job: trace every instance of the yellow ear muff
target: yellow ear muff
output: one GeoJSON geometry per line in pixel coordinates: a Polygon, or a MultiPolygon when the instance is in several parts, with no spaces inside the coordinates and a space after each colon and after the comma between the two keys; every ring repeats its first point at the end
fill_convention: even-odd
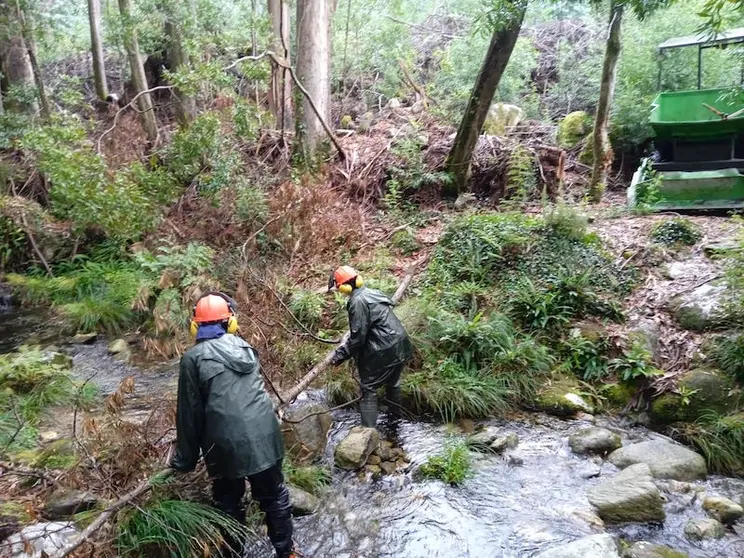
{"type": "Polygon", "coordinates": [[[193,319],[190,323],[190,332],[192,336],[192,337],[196,337],[199,328],[199,324],[195,321],[193,319]]]}
{"type": "Polygon", "coordinates": [[[228,321],[227,328],[227,333],[232,334],[234,334],[238,332],[239,326],[237,318],[235,316],[231,316],[228,321]]]}
{"type": "Polygon", "coordinates": [[[338,287],[339,292],[343,293],[344,294],[349,295],[352,293],[353,289],[352,285],[347,284],[343,284],[338,287]]]}
{"type": "Polygon", "coordinates": [[[362,277],[358,275],[355,280],[355,286],[356,288],[360,288],[362,287],[364,283],[362,277]]]}

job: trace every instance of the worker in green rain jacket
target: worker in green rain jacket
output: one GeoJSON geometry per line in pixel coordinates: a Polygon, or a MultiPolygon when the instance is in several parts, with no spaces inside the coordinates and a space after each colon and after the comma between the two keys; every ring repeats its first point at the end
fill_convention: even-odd
{"type": "Polygon", "coordinates": [[[347,305],[350,334],[348,341],[336,350],[331,363],[337,365],[351,358],[355,359],[361,382],[362,400],[360,404],[361,422],[364,427],[376,427],[378,414],[377,389],[385,385],[387,400],[389,404],[389,413],[396,419],[401,408],[401,393],[400,386],[401,374],[405,364],[412,354],[412,349],[406,330],[393,312],[394,304],[391,299],[379,291],[364,287],[362,279],[358,272],[349,266],[342,266],[335,271],[329,280],[329,290],[335,287],[349,298],[347,305]]]}
{"type": "MultiPolygon", "coordinates": [[[[243,501],[246,477],[251,485],[251,493],[264,513],[269,536],[279,558],[293,557],[292,526],[289,497],[282,474],[283,442],[278,421],[262,380],[256,351],[238,336],[235,303],[223,293],[210,293],[199,300],[194,309],[191,329],[197,343],[183,355],[180,366],[177,409],[177,450],[170,466],[180,472],[193,471],[201,454],[211,478],[215,506],[241,523],[245,523],[246,509],[243,501]]],[[[233,556],[242,556],[244,542],[227,537],[228,552],[233,556]]]]}

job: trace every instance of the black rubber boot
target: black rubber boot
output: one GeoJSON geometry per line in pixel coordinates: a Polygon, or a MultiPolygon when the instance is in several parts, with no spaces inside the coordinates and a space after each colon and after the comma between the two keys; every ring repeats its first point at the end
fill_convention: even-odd
{"type": "Polygon", "coordinates": [[[293,531],[289,494],[284,482],[282,471],[282,464],[280,460],[276,465],[260,473],[249,477],[253,499],[258,501],[260,508],[264,512],[268,535],[276,551],[278,558],[287,558],[291,555],[293,547],[292,535],[293,531]]]}
{"type": "MultiPolygon", "coordinates": [[[[235,479],[218,478],[213,480],[213,492],[214,506],[235,520],[242,525],[245,525],[246,517],[246,510],[243,498],[245,493],[245,478],[235,479]]],[[[223,531],[223,537],[224,541],[223,546],[220,550],[222,556],[226,558],[242,558],[244,553],[245,541],[243,538],[236,538],[223,531]]]]}
{"type": "Polygon", "coordinates": [[[378,415],[378,401],[377,394],[375,390],[362,387],[362,398],[360,404],[361,424],[363,427],[376,428],[378,415]]]}

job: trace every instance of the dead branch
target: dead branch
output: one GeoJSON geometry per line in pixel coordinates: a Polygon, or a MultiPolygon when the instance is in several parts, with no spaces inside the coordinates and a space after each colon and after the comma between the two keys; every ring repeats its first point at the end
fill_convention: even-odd
{"type": "Polygon", "coordinates": [[[34,251],[39,258],[45,269],[50,277],[54,277],[52,270],[39,248],[37,243],[29,227],[24,214],[21,214],[21,220],[26,233],[32,246],[34,251]]]}
{"type": "Polygon", "coordinates": [[[426,94],[423,88],[418,84],[414,80],[406,66],[402,60],[399,60],[398,63],[404,75],[405,79],[415,92],[415,93],[419,95],[422,101],[424,108],[428,110],[428,103],[426,94]]]}
{"type": "Polygon", "coordinates": [[[239,58],[227,66],[223,68],[223,71],[227,71],[237,66],[241,63],[247,61],[258,61],[270,55],[268,51],[262,53],[258,55],[252,56],[250,55],[239,58]]]}
{"type": "Polygon", "coordinates": [[[95,520],[72,541],[60,549],[50,555],[50,558],[64,558],[70,554],[85,542],[96,532],[113,516],[121,509],[125,507],[138,498],[152,489],[156,480],[161,482],[176,473],[174,469],[169,468],[161,471],[148,479],[126,494],[98,515],[95,520]]]}
{"type": "MultiPolygon", "coordinates": [[[[335,349],[327,354],[320,363],[314,367],[292,388],[286,391],[282,395],[282,399],[286,402],[281,406],[283,407],[294,401],[303,391],[307,389],[314,380],[329,366],[334,355],[335,349]]],[[[413,280],[417,268],[421,265],[428,259],[428,254],[418,261],[411,265],[392,298],[394,303],[399,302],[406,290],[413,280]]],[[[347,342],[350,334],[348,330],[341,341],[341,345],[347,342]]]]}

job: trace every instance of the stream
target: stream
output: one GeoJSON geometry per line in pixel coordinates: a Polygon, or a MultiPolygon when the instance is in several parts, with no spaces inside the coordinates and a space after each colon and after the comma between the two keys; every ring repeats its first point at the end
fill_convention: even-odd
{"type": "MultiPolygon", "coordinates": [[[[371,481],[360,480],[356,474],[333,469],[333,480],[316,514],[295,519],[295,536],[299,549],[310,558],[527,558],[549,548],[604,531],[593,525],[595,515],[586,497],[587,489],[613,476],[618,470],[609,463],[600,464],[571,452],[567,442],[568,435],[590,425],[589,420],[562,420],[540,414],[530,414],[518,420],[487,422],[507,433],[516,433],[521,441],[512,454],[520,456],[521,464],[506,456],[474,454],[474,474],[458,489],[436,481],[413,480],[412,470],[442,448],[454,427],[418,421],[402,421],[397,437],[413,464],[409,472],[371,481]]],[[[102,396],[114,391],[124,377],[134,376],[136,388],[128,412],[147,413],[165,395],[176,396],[177,362],[146,370],[116,361],[107,352],[107,343],[101,339],[89,345],[64,346],[64,350],[73,356],[73,376],[96,383],[102,396]]],[[[660,483],[665,501],[666,520],[663,525],[638,524],[605,528],[608,533],[633,541],[645,540],[687,552],[691,558],[731,558],[744,556],[743,533],[728,532],[720,541],[690,542],[682,533],[688,519],[707,517],[693,493],[682,493],[666,489],[668,483],[660,483]]],[[[35,331],[45,315],[12,308],[0,313],[0,352],[12,351],[35,331]]],[[[334,421],[324,459],[329,465],[333,463],[333,448],[350,428],[359,424],[358,412],[344,410],[334,412],[334,421]]],[[[706,481],[694,483],[704,488],[705,492],[738,500],[744,492],[744,481],[711,475],[706,481]]],[[[616,418],[596,417],[596,424],[620,432],[624,444],[662,437],[647,429],[625,425],[616,418]]],[[[323,397],[317,392],[301,399],[323,397]]],[[[255,552],[254,558],[271,556],[255,552]]]]}

